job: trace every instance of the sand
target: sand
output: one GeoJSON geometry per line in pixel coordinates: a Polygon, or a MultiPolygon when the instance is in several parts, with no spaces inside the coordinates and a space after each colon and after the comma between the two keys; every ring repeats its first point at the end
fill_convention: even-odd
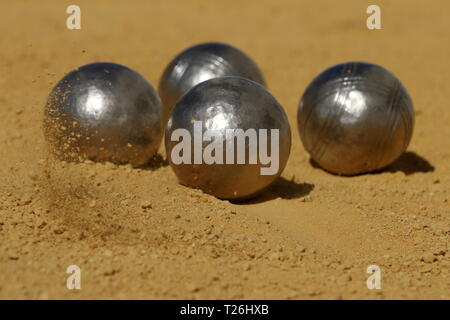
{"type": "Polygon", "coordinates": [[[82,30],[67,31],[65,10],[71,1],[38,1],[10,0],[0,2],[0,111],[0,298],[27,299],[308,299],[450,299],[450,176],[449,45],[448,40],[450,3],[446,0],[422,1],[375,1],[382,9],[382,31],[369,31],[365,25],[368,1],[222,1],[75,1],[82,9],[82,30]],[[233,204],[179,185],[165,158],[164,147],[154,165],[139,169],[109,164],[81,163],[63,163],[50,157],[41,129],[43,107],[53,85],[65,74],[78,66],[95,61],[113,61],[134,68],[156,86],[163,69],[173,56],[186,47],[204,41],[228,42],[246,51],[261,66],[271,91],[284,107],[290,120],[294,137],[291,156],[282,177],[259,198],[240,204],[233,204]],[[380,64],[394,72],[409,90],[415,104],[416,116],[415,132],[407,153],[383,172],[352,177],[334,176],[312,165],[300,142],[295,121],[297,104],[303,91],[313,77],[328,66],[350,60],[362,60],[380,64]],[[81,290],[68,290],[66,268],[74,264],[82,268],[81,290]],[[368,265],[381,267],[382,290],[369,290],[366,285],[368,265]]]}

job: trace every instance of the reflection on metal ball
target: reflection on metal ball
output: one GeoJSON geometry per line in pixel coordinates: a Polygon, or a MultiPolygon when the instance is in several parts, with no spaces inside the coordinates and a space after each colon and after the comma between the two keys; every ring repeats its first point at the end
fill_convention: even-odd
{"type": "Polygon", "coordinates": [[[172,111],[168,120],[165,133],[165,145],[170,164],[181,184],[200,189],[221,199],[242,200],[254,196],[266,188],[281,174],[289,157],[291,142],[291,132],[289,122],[283,109],[273,96],[260,84],[240,77],[223,77],[209,80],[197,85],[181,98],[172,111]]]}
{"type": "Polygon", "coordinates": [[[414,121],[414,114],[412,102],[406,90],[398,79],[392,73],[377,65],[359,62],[352,62],[334,66],[326,70],[316,77],[306,90],[300,102],[298,110],[298,127],[301,139],[305,148],[318,165],[330,172],[343,175],[353,175],[378,170],[387,166],[397,159],[406,149],[412,136],[414,121]]]}
{"type": "Polygon", "coordinates": [[[53,89],[46,104],[44,118],[44,134],[56,156],[61,159],[71,161],[80,161],[87,159],[98,161],[108,161],[119,164],[129,163],[135,166],[146,164],[156,153],[162,140],[162,125],[161,121],[162,109],[160,100],[155,90],[140,74],[124,66],[112,63],[93,63],[81,67],[67,74],[53,89]]]}
{"type": "Polygon", "coordinates": [[[181,96],[193,87],[203,81],[218,77],[229,76],[240,76],[254,81],[265,86],[265,81],[261,72],[256,64],[250,57],[240,50],[227,44],[213,42],[200,44],[186,49],[175,57],[166,68],[160,80],[159,91],[163,104],[163,116],[164,122],[168,117],[169,113],[181,96]]]}

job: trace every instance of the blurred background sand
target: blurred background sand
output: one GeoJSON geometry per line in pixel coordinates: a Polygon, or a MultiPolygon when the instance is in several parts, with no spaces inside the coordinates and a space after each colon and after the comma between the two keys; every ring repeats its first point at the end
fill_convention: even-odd
{"type": "Polygon", "coordinates": [[[242,299],[317,299],[450,298],[450,159],[449,62],[450,2],[446,0],[422,1],[349,1],[199,1],[118,1],[94,0],[61,1],[1,0],[0,5],[0,163],[0,298],[52,299],[57,298],[242,299]],[[170,168],[161,159],[144,170],[106,164],[69,164],[49,159],[41,129],[43,106],[53,85],[67,72],[88,62],[109,61],[124,64],[140,72],[156,87],[163,69],[173,56],[186,47],[204,41],[228,42],[247,52],[262,68],[270,90],[285,108],[292,125],[293,145],[290,160],[282,176],[264,195],[243,204],[232,204],[179,185],[170,168]],[[312,166],[300,142],[295,121],[297,104],[303,91],[314,76],[330,65],[351,60],[361,60],[380,64],[395,73],[409,90],[415,104],[416,116],[415,132],[408,152],[389,168],[379,173],[349,178],[334,176],[312,166]],[[71,4],[80,5],[82,12],[82,30],[72,32],[66,28],[66,7],[71,4]],[[366,27],[366,7],[377,3],[382,9],[382,31],[369,31],[366,27]],[[82,268],[82,290],[66,289],[66,268],[73,263],[82,268]],[[380,266],[382,273],[382,290],[368,290],[366,268],[372,264],[380,266]]]}

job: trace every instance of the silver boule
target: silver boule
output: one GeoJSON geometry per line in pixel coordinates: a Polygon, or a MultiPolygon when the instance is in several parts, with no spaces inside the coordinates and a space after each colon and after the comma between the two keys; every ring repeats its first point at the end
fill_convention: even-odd
{"type": "Polygon", "coordinates": [[[315,162],[324,169],[333,173],[343,175],[354,175],[379,170],[389,165],[404,153],[411,139],[414,125],[414,112],[411,98],[401,83],[392,73],[377,65],[360,62],[351,62],[331,67],[323,72],[313,80],[304,93],[298,108],[298,128],[301,139],[305,148],[315,162]]]}
{"type": "Polygon", "coordinates": [[[161,102],[155,90],[140,74],[122,65],[111,63],[93,63],[81,67],[71,72],[61,79],[53,89],[45,106],[44,119],[44,134],[56,156],[62,160],[77,161],[88,159],[96,161],[108,161],[118,164],[130,163],[134,166],[144,165],[155,155],[160,145],[163,133],[161,120],[162,112],[161,102]]]}
{"type": "Polygon", "coordinates": [[[192,89],[180,99],[172,111],[168,120],[165,132],[165,143],[167,156],[170,164],[181,184],[200,189],[221,199],[238,200],[246,199],[256,195],[270,185],[281,174],[289,157],[291,144],[291,132],[289,122],[283,109],[273,96],[260,84],[240,77],[224,77],[213,79],[203,82],[192,89]],[[181,141],[177,132],[181,129],[192,138],[188,143],[191,148],[189,154],[183,154],[189,161],[180,163],[175,160],[177,146],[181,141]],[[261,153],[265,150],[279,163],[271,175],[262,174],[262,170],[270,165],[262,162],[261,153]],[[211,141],[218,142],[224,153],[214,152],[214,156],[220,155],[218,161],[207,164],[206,160],[207,150],[211,145],[211,141]],[[208,132],[215,132],[219,134],[220,140],[215,136],[208,141],[202,140],[198,143],[200,154],[196,161],[196,151],[195,140],[198,132],[204,135],[208,132]],[[229,133],[248,133],[255,132],[260,134],[256,142],[250,138],[241,140],[243,148],[239,148],[238,139],[229,133]],[[237,159],[240,149],[245,156],[245,161],[241,162],[237,159]],[[274,139],[269,135],[278,131],[279,139],[274,139]],[[265,136],[269,142],[265,146],[261,139],[265,136]],[[253,163],[250,159],[252,156],[259,159],[253,163]],[[232,149],[234,153],[228,152],[232,149]]]}
{"type": "Polygon", "coordinates": [[[227,44],[211,42],[193,46],[183,51],[174,58],[166,68],[160,80],[159,87],[159,91],[163,104],[163,116],[164,122],[168,117],[170,111],[181,96],[193,87],[203,81],[217,77],[230,76],[240,76],[254,81],[265,86],[265,81],[263,75],[254,61],[246,54],[240,50],[227,44]]]}

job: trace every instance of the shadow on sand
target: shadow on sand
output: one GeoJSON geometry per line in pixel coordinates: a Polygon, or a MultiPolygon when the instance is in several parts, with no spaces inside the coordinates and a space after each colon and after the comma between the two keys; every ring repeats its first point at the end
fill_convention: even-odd
{"type": "Polygon", "coordinates": [[[384,171],[393,173],[400,171],[407,175],[409,175],[420,172],[424,173],[433,172],[436,168],[428,161],[419,155],[413,152],[406,152],[401,156],[392,164],[380,172],[384,171]]]}
{"type": "Polygon", "coordinates": [[[148,163],[141,167],[141,169],[144,169],[153,171],[158,169],[162,167],[167,167],[169,164],[168,160],[164,159],[160,154],[158,154],[154,156],[148,163]]]}
{"type": "Polygon", "coordinates": [[[260,203],[272,200],[277,198],[288,199],[296,199],[307,196],[314,188],[314,184],[304,183],[297,183],[292,180],[288,180],[280,176],[277,180],[258,196],[254,198],[247,200],[234,203],[243,205],[260,203]]]}
{"type": "MultiPolygon", "coordinates": [[[[385,172],[395,173],[396,172],[402,172],[406,175],[409,175],[420,172],[423,173],[434,172],[435,168],[432,164],[419,155],[414,152],[408,151],[402,155],[393,163],[387,167],[367,174],[379,174],[385,172]]],[[[357,174],[355,175],[339,175],[329,171],[322,168],[312,159],[310,159],[310,163],[314,168],[318,168],[323,170],[333,175],[346,177],[358,176],[363,175],[368,173],[357,174]]]]}

